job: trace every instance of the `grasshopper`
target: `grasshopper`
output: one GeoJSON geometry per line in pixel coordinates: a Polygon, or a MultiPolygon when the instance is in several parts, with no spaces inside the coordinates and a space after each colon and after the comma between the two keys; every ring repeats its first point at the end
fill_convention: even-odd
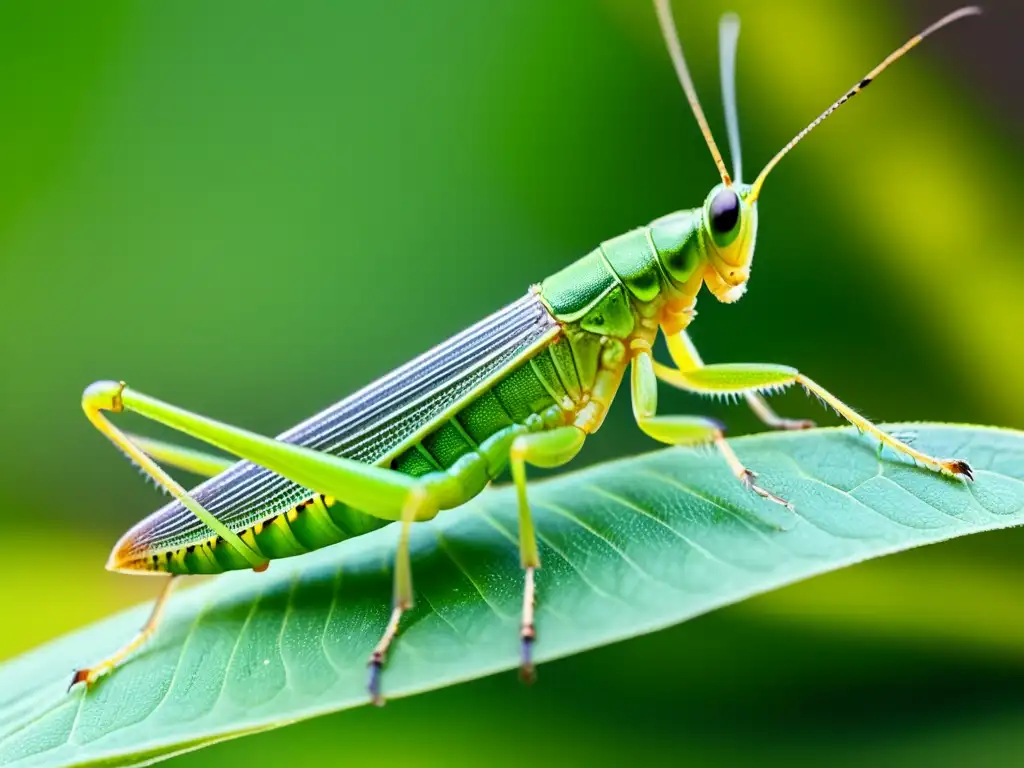
{"type": "Polygon", "coordinates": [[[728,171],[697,98],[667,0],[653,1],[675,70],[721,177],[699,207],[677,211],[610,240],[528,290],[527,294],[412,361],[273,439],[167,404],[116,381],[99,381],[85,389],[82,406],[93,425],[175,498],[132,528],[114,546],[107,568],[130,573],[170,574],[145,626],[126,646],[96,665],[76,671],[72,683],[91,684],[129,656],[152,635],[177,576],[266,568],[270,560],[298,555],[399,522],[392,614],[369,660],[369,695],[381,703],[381,669],[414,594],[408,547],[410,526],[470,500],[508,467],[517,492],[520,557],[524,575],[520,638],[522,672],[533,675],[535,580],[540,561],[527,490],[526,466],[559,467],[572,460],[601,423],[628,370],[636,426],[656,441],[675,446],[713,444],[740,483],[765,500],[789,507],[788,502],[764,487],[727,444],[722,424],[709,418],[658,413],[658,381],[695,393],[743,397],[763,423],[777,429],[804,429],[813,423],[779,417],[763,395],[798,384],[878,443],[934,471],[971,480],[973,471],[964,460],[930,457],[874,425],[795,367],[771,364],[705,365],[687,333],[702,286],[722,303],[736,302],[747,290],[758,225],[757,202],[768,174],[802,139],[929,34],[980,9],[968,6],[946,15],[894,51],[785,145],[749,185],[742,180],[734,74],[739,25],[736,16],[724,16],[720,25],[723,82],[733,173],[728,171]],[[104,414],[133,411],[239,458],[234,461],[127,434],[112,424],[104,414]],[[162,468],[160,463],[210,477],[188,492],[162,468]],[[672,365],[655,362],[651,349],[659,333],[664,335],[672,365]]]}

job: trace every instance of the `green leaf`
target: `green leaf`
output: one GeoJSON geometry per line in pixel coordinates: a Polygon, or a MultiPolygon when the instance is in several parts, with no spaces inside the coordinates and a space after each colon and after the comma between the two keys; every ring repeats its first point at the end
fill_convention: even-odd
{"type": "MultiPolygon", "coordinates": [[[[968,458],[977,472],[974,485],[946,478],[878,453],[870,442],[847,428],[761,435],[732,441],[741,459],[760,473],[763,484],[795,503],[794,513],[745,492],[712,451],[667,450],[593,467],[532,486],[544,567],[538,576],[539,662],[655,630],[803,578],[910,547],[1024,522],[1024,433],[996,429],[904,424],[892,428],[932,454],[968,458]]],[[[144,619],[148,607],[142,606],[49,644],[0,667],[0,765],[131,764],[193,749],[209,743],[366,703],[366,658],[387,621],[395,531],[390,528],[305,556],[275,563],[267,574],[231,573],[175,595],[159,633],[146,649],[88,691],[64,692],[73,667],[98,660],[124,642],[144,619]]],[[[522,578],[517,556],[514,498],[507,487],[487,492],[462,508],[415,527],[412,541],[418,605],[406,618],[384,675],[384,691],[392,699],[515,667],[522,578]]]]}

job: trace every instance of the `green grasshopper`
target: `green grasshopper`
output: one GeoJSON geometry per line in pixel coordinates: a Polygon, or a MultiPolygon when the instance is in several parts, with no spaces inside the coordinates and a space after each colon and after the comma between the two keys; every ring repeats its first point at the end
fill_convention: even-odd
{"type": "Polygon", "coordinates": [[[723,425],[707,417],[658,415],[658,381],[695,393],[743,397],[766,426],[781,429],[806,429],[812,422],[780,418],[762,396],[798,384],[881,444],[933,471],[972,480],[972,472],[965,460],[932,458],[887,434],[795,368],[770,364],[705,365],[687,334],[702,285],[724,304],[743,296],[749,277],[758,223],[757,202],[766,176],[799,141],[929,34],[980,9],[967,6],[944,17],[898,48],[782,148],[750,185],[742,181],[734,76],[738,18],[727,14],[720,24],[721,64],[727,127],[735,170],[731,176],[714,141],[689,74],[667,0],[653,1],[676,73],[722,178],[699,207],[675,212],[604,243],[584,257],[529,289],[526,295],[449,340],[274,439],[219,422],[160,401],[117,382],[98,381],[84,391],[82,405],[91,423],[176,499],[131,528],[116,545],[106,567],[117,572],[170,574],[146,624],[130,643],[99,664],[76,672],[71,683],[91,684],[124,660],[153,634],[177,575],[266,568],[270,560],[299,555],[400,521],[391,616],[369,660],[369,695],[381,704],[381,668],[414,596],[408,547],[410,526],[469,501],[509,466],[518,498],[519,547],[524,580],[520,636],[521,669],[526,679],[533,675],[535,576],[540,560],[527,492],[526,466],[557,467],[572,461],[588,436],[598,430],[628,368],[634,417],[639,428],[656,441],[675,446],[714,444],[739,482],[765,500],[790,507],[786,501],[760,486],[725,440],[723,425]],[[236,462],[123,433],[103,413],[135,412],[238,457],[236,462]],[[157,462],[210,477],[187,492],[157,462]],[[651,349],[660,331],[665,336],[672,366],[654,362],[651,349]]]}

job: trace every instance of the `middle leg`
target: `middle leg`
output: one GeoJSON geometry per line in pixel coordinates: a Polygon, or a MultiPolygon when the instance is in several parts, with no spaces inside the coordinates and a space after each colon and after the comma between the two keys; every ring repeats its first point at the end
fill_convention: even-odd
{"type": "Polygon", "coordinates": [[[381,693],[381,675],[388,650],[397,635],[402,615],[413,607],[413,589],[409,551],[409,536],[412,522],[429,517],[432,509],[436,511],[436,502],[432,501],[429,483],[425,483],[411,490],[402,513],[398,545],[393,569],[394,591],[392,610],[389,620],[384,632],[370,656],[368,663],[370,670],[369,675],[368,690],[373,704],[380,707],[385,703],[381,693]]]}
{"type": "Polygon", "coordinates": [[[384,632],[368,659],[368,690],[372,703],[380,707],[385,702],[381,692],[381,677],[388,652],[397,636],[402,615],[413,607],[413,585],[409,546],[410,529],[414,522],[431,519],[441,510],[458,506],[479,493],[489,480],[486,457],[478,453],[469,453],[449,468],[420,476],[408,491],[401,510],[399,536],[393,568],[393,595],[392,610],[384,632]]]}
{"type": "Polygon", "coordinates": [[[520,673],[524,682],[531,682],[536,675],[531,652],[536,639],[534,620],[535,596],[535,570],[541,566],[531,512],[528,500],[525,468],[526,464],[546,468],[552,468],[564,465],[576,456],[584,444],[587,432],[575,426],[565,426],[546,431],[520,435],[513,442],[510,451],[510,469],[517,492],[519,516],[519,539],[521,562],[525,575],[520,634],[521,642],[521,662],[520,673]]]}
{"type": "Polygon", "coordinates": [[[535,638],[533,619],[534,595],[534,571],[540,564],[535,532],[526,493],[525,465],[555,467],[567,463],[578,453],[587,434],[572,425],[535,433],[520,433],[521,427],[492,437],[476,452],[469,453],[448,469],[420,477],[408,494],[400,519],[400,532],[394,567],[394,595],[392,611],[386,628],[367,663],[370,669],[368,687],[372,702],[379,706],[385,702],[381,694],[381,676],[388,652],[398,634],[401,618],[413,605],[413,587],[409,548],[410,529],[413,522],[431,518],[438,510],[456,506],[478,494],[490,480],[490,463],[493,458],[508,455],[519,504],[519,534],[521,563],[526,573],[521,630],[522,646],[522,674],[527,679],[532,676],[531,648],[535,638]]]}
{"type": "Polygon", "coordinates": [[[736,477],[745,487],[767,500],[791,508],[789,502],[762,488],[755,482],[757,475],[743,465],[725,439],[722,425],[713,419],[702,417],[672,416],[657,416],[657,386],[658,380],[649,347],[641,347],[635,354],[632,362],[631,385],[634,417],[641,430],[657,441],[672,445],[692,445],[704,443],[714,443],[736,477]]]}

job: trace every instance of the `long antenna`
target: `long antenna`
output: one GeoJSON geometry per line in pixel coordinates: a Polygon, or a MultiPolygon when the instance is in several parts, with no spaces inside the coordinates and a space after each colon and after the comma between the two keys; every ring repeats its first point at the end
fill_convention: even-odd
{"type": "Polygon", "coordinates": [[[967,6],[950,13],[928,27],[892,53],[797,135],[777,153],[761,172],[753,184],[747,199],[751,204],[758,198],[765,178],[784,156],[809,133],[839,108],[868,85],[891,64],[903,56],[929,35],[951,23],[967,16],[977,15],[981,13],[981,8],[974,6],[967,6]]]}
{"type": "Polygon", "coordinates": [[[654,4],[664,38],[680,82],[724,183],[728,186],[732,184],[727,168],[712,135],[711,131],[701,107],[687,67],[673,18],[669,0],[654,0],[654,4]]]}
{"type": "Polygon", "coordinates": [[[742,161],[736,91],[736,59],[740,26],[740,20],[736,14],[728,13],[721,17],[719,28],[720,72],[725,114],[730,151],[733,167],[733,176],[735,183],[742,183],[742,161]]]}

